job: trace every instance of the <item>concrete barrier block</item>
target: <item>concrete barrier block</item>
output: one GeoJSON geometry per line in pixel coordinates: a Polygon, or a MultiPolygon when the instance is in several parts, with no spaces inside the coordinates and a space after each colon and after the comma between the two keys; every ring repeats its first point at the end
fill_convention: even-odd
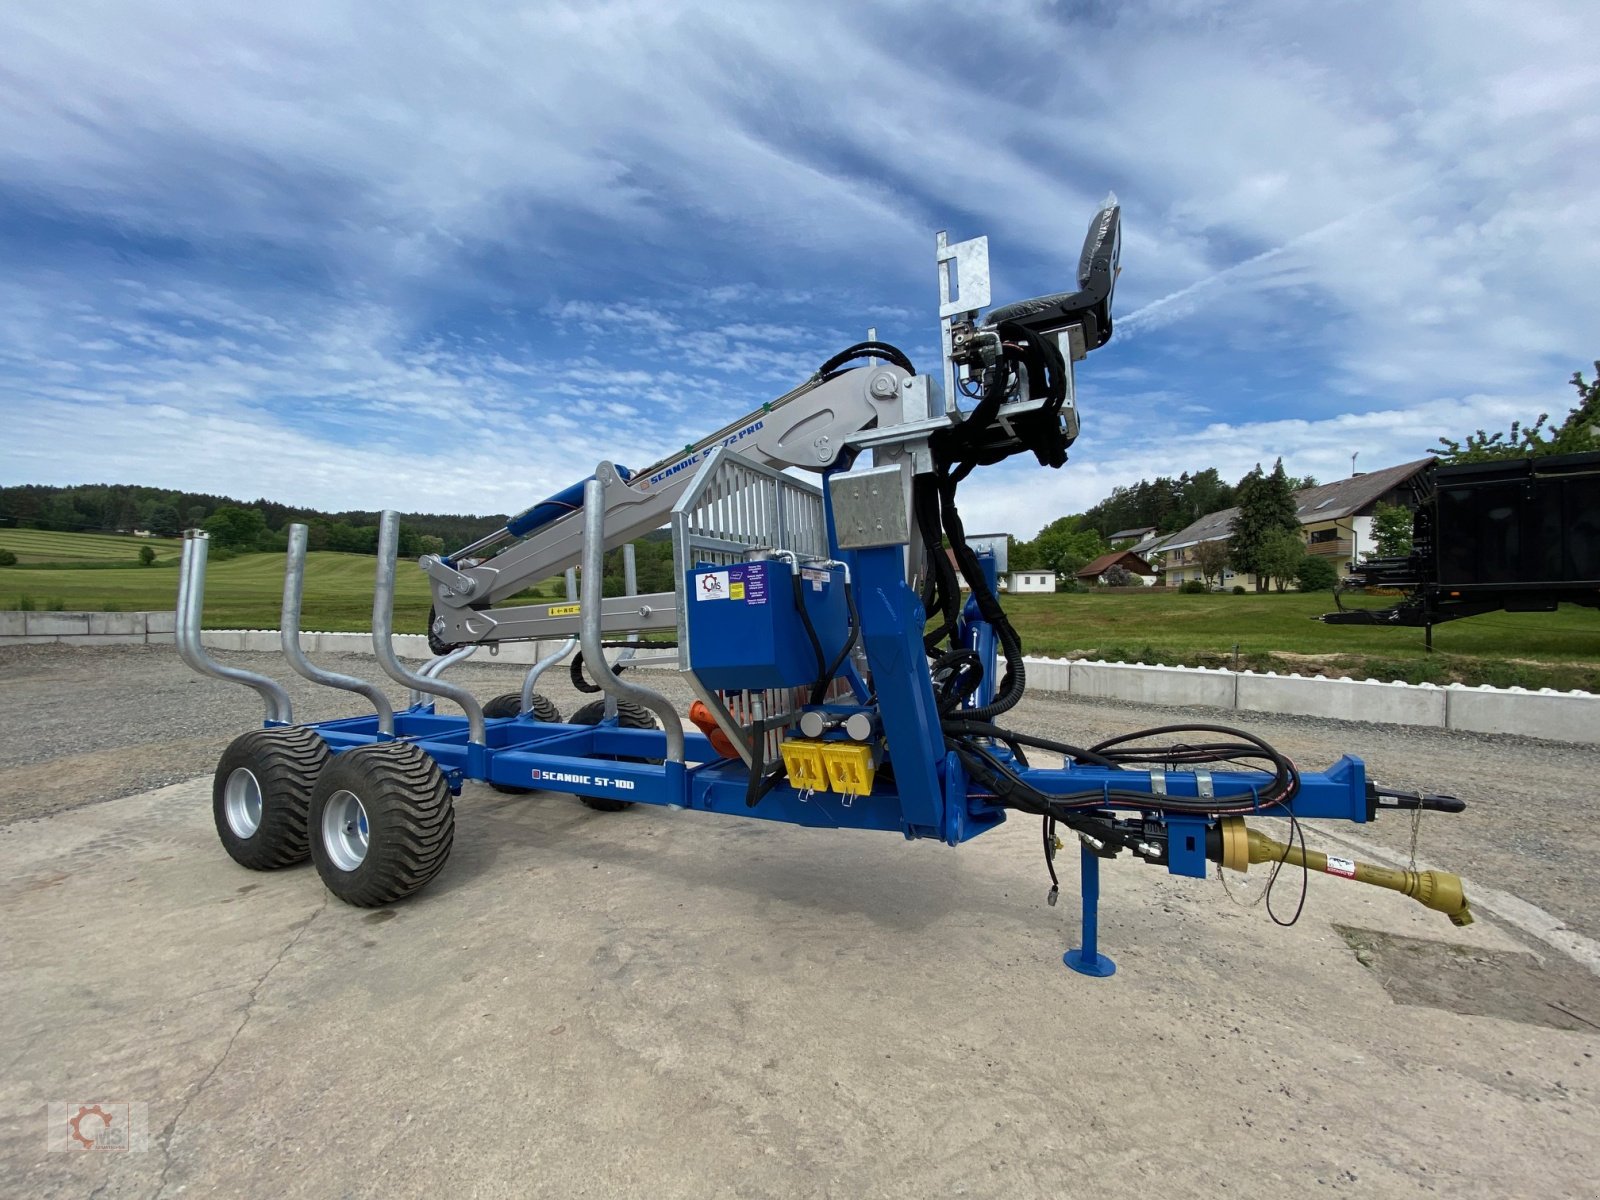
{"type": "Polygon", "coordinates": [[[1077,696],[1179,706],[1201,706],[1232,709],[1235,704],[1235,682],[1230,672],[1114,663],[1092,663],[1078,662],[1073,665],[1071,676],[1072,693],[1077,696]]]}
{"type": "Polygon", "coordinates": [[[510,643],[500,647],[497,654],[491,654],[488,647],[479,650],[471,661],[494,663],[509,665],[530,665],[538,660],[537,643],[510,643]]]}
{"type": "Polygon", "coordinates": [[[26,620],[28,613],[21,611],[0,611],[0,637],[23,637],[27,634],[26,620]]]}
{"type": "Polygon", "coordinates": [[[24,614],[26,621],[26,633],[30,636],[42,636],[85,635],[89,633],[89,614],[81,612],[29,612],[24,614]]]}
{"type": "Polygon", "coordinates": [[[1400,683],[1350,680],[1243,672],[1237,676],[1237,708],[1244,710],[1324,717],[1345,720],[1444,728],[1446,703],[1443,689],[1423,689],[1400,683]]]}
{"type": "Polygon", "coordinates": [[[92,612],[87,614],[88,622],[88,634],[93,635],[104,635],[131,636],[137,634],[141,642],[145,631],[142,613],[110,613],[92,612]]]}
{"type": "Polygon", "coordinates": [[[145,638],[146,644],[155,645],[171,645],[175,644],[175,633],[146,633],[145,638]]]}
{"type": "Polygon", "coordinates": [[[434,656],[428,646],[426,635],[398,635],[393,638],[394,653],[403,658],[426,661],[434,656]]]}
{"type": "Polygon", "coordinates": [[[246,636],[249,631],[239,630],[201,630],[201,642],[203,647],[223,652],[246,650],[246,636]]]}
{"type": "Polygon", "coordinates": [[[91,634],[64,639],[66,643],[75,646],[142,645],[146,644],[146,633],[92,633],[91,634]]]}
{"type": "Polygon", "coordinates": [[[1067,694],[1071,692],[1071,661],[1066,659],[1034,658],[1024,658],[1028,689],[1067,694]]]}
{"type": "Polygon", "coordinates": [[[1582,692],[1562,693],[1546,689],[1536,693],[1517,689],[1506,689],[1453,687],[1442,691],[1448,701],[1448,728],[1470,732],[1512,734],[1581,743],[1600,744],[1600,696],[1582,692]]]}
{"type": "Polygon", "coordinates": [[[145,628],[148,633],[164,633],[169,634],[175,632],[176,615],[175,611],[151,611],[143,614],[145,622],[145,628]]]}
{"type": "Polygon", "coordinates": [[[372,643],[370,635],[344,632],[303,632],[301,636],[301,645],[306,654],[355,653],[372,654],[372,643]]]}

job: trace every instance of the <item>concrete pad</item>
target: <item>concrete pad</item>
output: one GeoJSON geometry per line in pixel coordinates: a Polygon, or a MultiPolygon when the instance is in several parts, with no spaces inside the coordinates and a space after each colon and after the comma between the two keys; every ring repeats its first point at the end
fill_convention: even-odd
{"type": "Polygon", "coordinates": [[[1443,728],[1445,721],[1445,690],[1369,680],[1332,679],[1242,672],[1237,675],[1237,709],[1325,717],[1337,719],[1443,728]]]}
{"type": "Polygon", "coordinates": [[[92,633],[67,639],[72,645],[83,646],[127,645],[146,645],[147,635],[141,632],[137,633],[113,634],[109,633],[103,634],[92,633]]]}
{"type": "Polygon", "coordinates": [[[150,633],[174,633],[176,616],[175,611],[153,611],[144,613],[146,631],[150,633]]]}
{"type": "Polygon", "coordinates": [[[27,613],[23,611],[9,610],[0,612],[0,637],[20,637],[25,636],[27,632],[26,623],[27,613]]]}
{"type": "Polygon", "coordinates": [[[561,795],[503,796],[471,784],[461,800],[454,856],[427,891],[390,909],[356,911],[330,899],[309,867],[259,875],[234,866],[215,843],[205,779],[11,826],[0,840],[0,912],[8,964],[0,980],[0,1103],[7,1119],[0,1193],[30,1197],[133,1196],[836,1196],[1227,1195],[1276,1199],[1324,1186],[1354,1195],[1586,1195],[1596,1163],[1595,1035],[1394,1003],[1329,923],[1500,949],[1510,942],[1487,923],[1458,931],[1399,896],[1315,877],[1306,916],[1290,931],[1227,899],[1215,881],[1178,880],[1123,861],[1105,868],[1102,944],[1120,969],[1106,981],[1068,973],[1059,954],[1076,940],[1073,859],[1065,859],[1063,904],[1046,908],[1036,825],[1021,819],[958,850],[876,834],[815,831],[646,808],[600,815],[561,795]],[[103,1099],[147,1104],[151,1149],[126,1153],[46,1151],[47,1104],[103,1099]]]}
{"type": "Polygon", "coordinates": [[[55,636],[85,634],[89,633],[89,614],[80,612],[28,612],[24,614],[26,621],[26,631],[29,636],[55,636]]]}
{"type": "Polygon", "coordinates": [[[1497,690],[1455,687],[1444,690],[1448,700],[1448,728],[1483,733],[1507,733],[1565,741],[1586,742],[1600,741],[1600,696],[1580,693],[1531,692],[1520,689],[1497,690]]]}

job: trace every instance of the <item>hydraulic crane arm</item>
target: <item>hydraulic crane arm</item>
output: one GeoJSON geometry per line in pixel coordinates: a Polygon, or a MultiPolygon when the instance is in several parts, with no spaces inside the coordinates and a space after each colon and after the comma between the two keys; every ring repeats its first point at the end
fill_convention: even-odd
{"type": "MultiPolygon", "coordinates": [[[[662,526],[705,457],[718,446],[736,447],[742,456],[768,466],[821,472],[835,465],[851,437],[878,424],[903,424],[908,406],[921,418],[941,417],[926,384],[895,364],[882,363],[815,378],[681,451],[635,473],[604,462],[595,473],[604,493],[606,548],[610,550],[662,526]]],[[[584,536],[580,483],[512,518],[503,529],[448,556],[426,555],[420,563],[431,579],[434,613],[429,633],[438,645],[566,635],[577,623],[570,611],[550,614],[548,604],[495,609],[496,604],[579,562],[584,536]],[[480,562],[476,556],[522,534],[523,540],[480,562]]],[[[674,597],[637,597],[615,615],[615,628],[671,627],[674,597]]]]}

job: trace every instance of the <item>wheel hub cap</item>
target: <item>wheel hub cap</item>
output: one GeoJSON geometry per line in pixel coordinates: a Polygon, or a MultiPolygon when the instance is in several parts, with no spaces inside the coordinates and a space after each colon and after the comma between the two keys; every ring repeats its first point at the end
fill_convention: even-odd
{"type": "Polygon", "coordinates": [[[342,871],[353,871],[363,862],[367,854],[369,842],[369,826],[364,807],[358,797],[351,791],[341,789],[331,797],[324,809],[321,832],[324,846],[332,862],[342,871]]]}
{"type": "Polygon", "coordinates": [[[245,841],[255,835],[261,824],[263,804],[261,787],[254,773],[247,768],[239,767],[231,773],[225,785],[224,794],[224,810],[227,823],[234,835],[245,841]]]}

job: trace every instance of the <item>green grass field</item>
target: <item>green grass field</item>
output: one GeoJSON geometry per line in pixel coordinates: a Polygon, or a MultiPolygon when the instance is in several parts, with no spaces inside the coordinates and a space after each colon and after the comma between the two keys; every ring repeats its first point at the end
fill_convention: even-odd
{"type": "MultiPolygon", "coordinates": [[[[18,554],[19,566],[0,569],[0,609],[129,611],[173,609],[176,603],[180,541],[27,530],[0,530],[0,546],[18,554]],[[148,568],[105,569],[125,556],[137,565],[137,549],[145,544],[157,547],[158,563],[148,568]]],[[[208,564],[204,624],[210,628],[276,628],[279,622],[284,561],[279,553],[247,554],[208,564]]],[[[302,627],[308,630],[363,631],[369,629],[375,560],[372,556],[330,552],[312,552],[307,555],[302,627]]],[[[423,633],[430,599],[423,573],[402,563],[397,574],[396,630],[404,633],[423,633]]],[[[557,580],[540,590],[554,598],[562,586],[557,580]]]]}
{"type": "Polygon", "coordinates": [[[1238,666],[1251,669],[1341,674],[1434,683],[1458,682],[1600,690],[1600,610],[1567,606],[1548,614],[1495,613],[1435,627],[1433,654],[1425,650],[1422,629],[1324,625],[1311,619],[1336,607],[1330,593],[1188,595],[1165,591],[1012,596],[1005,603],[1029,653],[1196,666],[1238,666]]]}
{"type": "Polygon", "coordinates": [[[106,534],[77,533],[8,528],[0,530],[0,550],[10,550],[16,555],[19,565],[48,564],[80,564],[93,565],[126,564],[137,567],[140,548],[148,546],[155,550],[159,560],[176,559],[181,551],[181,543],[176,539],[144,538],[106,534]]]}
{"type": "MultiPolygon", "coordinates": [[[[1422,630],[1323,625],[1310,618],[1333,608],[1331,594],[1185,595],[1170,591],[1010,596],[1005,602],[1029,654],[1335,674],[1437,683],[1456,682],[1600,690],[1600,610],[1567,607],[1553,614],[1495,614],[1446,624],[1435,629],[1435,654],[1425,653],[1422,630]]],[[[0,568],[0,608],[116,610],[171,609],[176,601],[176,542],[156,543],[166,565],[110,571],[96,555],[136,551],[146,541],[80,534],[3,530],[0,545],[43,562],[63,563],[61,569],[0,568]]],[[[204,619],[207,628],[276,628],[281,598],[283,559],[279,554],[251,554],[209,565],[204,619]]],[[[374,559],[369,556],[315,551],[307,556],[303,627],[309,630],[363,631],[369,628],[374,559]]],[[[397,575],[396,629],[422,633],[429,605],[423,573],[403,563],[397,575]]],[[[560,581],[549,581],[539,589],[547,599],[559,596],[560,581]]]]}

